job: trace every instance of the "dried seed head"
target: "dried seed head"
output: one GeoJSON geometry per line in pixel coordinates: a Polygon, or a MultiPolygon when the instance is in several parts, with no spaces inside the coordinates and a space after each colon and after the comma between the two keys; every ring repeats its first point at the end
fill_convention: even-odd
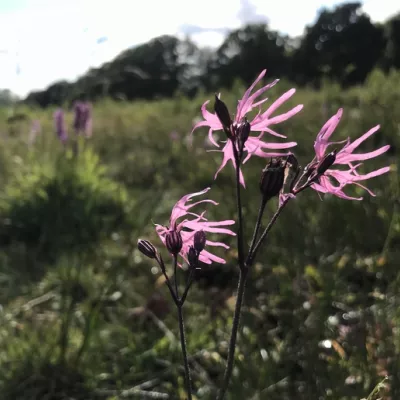
{"type": "Polygon", "coordinates": [[[156,249],[152,243],[146,240],[139,239],[137,245],[139,251],[147,257],[152,259],[157,258],[157,255],[158,253],[156,249]]]}
{"type": "Polygon", "coordinates": [[[183,244],[181,235],[179,231],[173,230],[166,235],[166,246],[170,253],[174,255],[176,255],[181,251],[183,244]]]}
{"type": "Polygon", "coordinates": [[[194,249],[199,253],[205,248],[206,242],[206,235],[204,231],[202,229],[201,231],[197,231],[194,236],[194,249]]]}
{"type": "Polygon", "coordinates": [[[282,159],[278,158],[279,159],[273,159],[270,161],[262,172],[260,183],[260,190],[265,200],[269,200],[271,198],[278,195],[282,188],[284,183],[285,175],[285,165],[282,159]]]}

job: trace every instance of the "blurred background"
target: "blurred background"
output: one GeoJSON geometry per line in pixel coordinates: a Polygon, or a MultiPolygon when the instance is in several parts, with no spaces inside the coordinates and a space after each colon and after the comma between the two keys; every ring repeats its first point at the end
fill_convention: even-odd
{"type": "MultiPolygon", "coordinates": [[[[268,81],[282,79],[268,94],[271,102],[293,86],[298,90],[285,109],[302,102],[305,110],[276,129],[298,143],[296,154],[304,167],[313,157],[313,142],[322,124],[342,106],[345,113],[333,140],[354,139],[379,123],[382,128],[362,146],[365,152],[390,143],[390,152],[366,163],[365,172],[391,164],[392,172],[367,182],[377,197],[350,187],[348,194],[364,195],[364,201],[347,201],[306,191],[287,207],[271,234],[268,249],[260,253],[249,280],[229,399],[314,400],[400,399],[400,225],[398,161],[400,141],[400,6],[391,0],[357,2],[280,0],[180,1],[99,1],[1,0],[0,11],[0,399],[77,400],[139,398],[185,399],[176,311],[158,267],[136,250],[137,238],[147,238],[160,247],[153,223],[167,224],[173,204],[184,195],[211,186],[210,197],[222,204],[208,209],[209,219],[236,219],[233,169],[228,167],[213,181],[222,156],[210,151],[205,129],[189,134],[201,116],[200,107],[218,91],[232,111],[246,88],[265,67],[268,81]],[[77,120],[77,100],[89,108],[83,127],[77,120]]],[[[232,249],[218,254],[228,259],[225,265],[203,266],[184,306],[195,399],[213,399],[224,371],[238,274],[234,239],[226,238],[232,249]]],[[[251,160],[244,169],[247,186],[244,196],[245,234],[250,238],[259,202],[258,180],[267,160],[251,160]]],[[[268,211],[271,216],[277,204],[271,200],[268,211]]]]}

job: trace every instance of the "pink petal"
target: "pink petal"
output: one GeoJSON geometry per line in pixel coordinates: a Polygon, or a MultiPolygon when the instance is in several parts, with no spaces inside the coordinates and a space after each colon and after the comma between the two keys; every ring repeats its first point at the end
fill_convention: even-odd
{"type": "Polygon", "coordinates": [[[269,120],[269,125],[271,125],[283,122],[295,115],[303,109],[303,105],[301,104],[299,105],[298,105],[289,111],[283,114],[281,114],[270,119],[269,120]]]}
{"type": "Polygon", "coordinates": [[[276,110],[291,97],[293,96],[296,91],[297,90],[293,88],[286,92],[277,99],[261,116],[264,120],[264,118],[269,118],[275,110],[276,110]]]}
{"type": "Polygon", "coordinates": [[[203,117],[206,120],[210,123],[210,127],[214,128],[215,129],[222,129],[222,125],[217,115],[210,113],[206,108],[209,102],[209,100],[208,100],[202,105],[201,109],[203,117]]]}
{"type": "Polygon", "coordinates": [[[363,142],[377,131],[379,130],[380,126],[381,125],[377,125],[364,134],[359,138],[347,146],[342,150],[344,150],[348,153],[351,153],[363,142]]]}
{"type": "Polygon", "coordinates": [[[384,167],[379,169],[364,175],[359,175],[353,178],[354,181],[362,180],[366,180],[374,177],[379,176],[386,173],[390,171],[390,167],[384,167]]]}
{"type": "Polygon", "coordinates": [[[351,154],[347,153],[347,149],[346,147],[344,151],[342,150],[338,153],[336,157],[335,164],[346,164],[350,162],[356,161],[360,161],[369,159],[374,158],[384,153],[389,150],[390,146],[391,145],[386,145],[374,151],[366,153],[355,154],[351,154]]]}
{"type": "MultiPolygon", "coordinates": [[[[240,122],[244,116],[248,112],[256,106],[253,103],[255,99],[268,90],[274,86],[279,81],[277,78],[276,80],[258,90],[246,100],[246,102],[240,104],[240,108],[238,107],[236,116],[235,121],[240,122]]],[[[259,104],[264,102],[264,100],[263,100],[257,103],[259,104]]]]}
{"type": "Polygon", "coordinates": [[[238,104],[237,111],[236,115],[238,116],[242,114],[242,111],[243,107],[246,103],[249,97],[251,92],[260,80],[265,76],[266,70],[267,69],[264,69],[252,84],[246,91],[241,100],[239,100],[238,104]]]}

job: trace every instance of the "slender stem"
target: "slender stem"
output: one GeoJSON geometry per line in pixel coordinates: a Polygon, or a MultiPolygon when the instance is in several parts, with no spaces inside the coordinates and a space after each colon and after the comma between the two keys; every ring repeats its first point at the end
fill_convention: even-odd
{"type": "Polygon", "coordinates": [[[174,275],[175,291],[176,297],[179,301],[178,281],[177,272],[177,257],[176,253],[173,257],[174,263],[174,275]]]}
{"type": "Polygon", "coordinates": [[[185,335],[184,322],[182,308],[182,304],[177,304],[179,324],[180,336],[181,347],[183,358],[185,373],[185,380],[188,399],[186,400],[192,400],[191,381],[191,377],[188,360],[185,335]]]}
{"type": "MultiPolygon", "coordinates": [[[[277,210],[271,219],[268,225],[259,239],[251,252],[250,250],[248,255],[246,264],[248,268],[253,262],[257,252],[259,249],[262,243],[275,223],[284,208],[289,201],[292,197],[288,196],[282,203],[277,210]]],[[[309,187],[310,187],[310,183],[306,183],[298,189],[292,191],[294,196],[298,194],[309,187]]]]}
{"type": "Polygon", "coordinates": [[[277,219],[286,205],[290,199],[290,197],[287,197],[279,207],[271,219],[268,225],[257,242],[252,252],[250,254],[249,252],[248,261],[248,266],[250,266],[255,258],[256,254],[264,240],[275,223],[277,219]]]}
{"type": "Polygon", "coordinates": [[[245,268],[244,264],[243,245],[243,225],[242,206],[241,201],[240,178],[240,160],[238,152],[235,144],[232,139],[232,143],[235,160],[236,184],[236,198],[237,202],[238,222],[238,233],[237,237],[238,251],[238,256],[239,266],[241,270],[245,268]]]}
{"type": "Polygon", "coordinates": [[[167,286],[173,299],[176,305],[178,303],[178,299],[173,289],[167,273],[166,274],[166,269],[163,261],[161,257],[162,256],[156,258],[156,259],[164,276],[165,277],[167,286]]]}
{"type": "Polygon", "coordinates": [[[91,337],[94,329],[96,319],[98,315],[98,311],[100,307],[101,302],[99,301],[97,305],[93,305],[90,310],[86,322],[83,336],[83,340],[76,357],[75,360],[75,366],[77,366],[80,361],[80,360],[88,346],[91,337]]]}
{"type": "Polygon", "coordinates": [[[218,395],[217,400],[223,400],[229,385],[233,369],[238,329],[239,329],[240,321],[241,310],[243,302],[248,271],[247,267],[240,270],[240,271],[236,302],[234,315],[233,319],[231,336],[229,345],[227,363],[223,381],[222,386],[218,395]]]}
{"type": "Polygon", "coordinates": [[[194,272],[192,271],[194,270],[190,271],[189,276],[185,290],[180,300],[182,307],[185,301],[190,288],[192,284],[194,279],[193,278],[194,272]]]}
{"type": "Polygon", "coordinates": [[[258,232],[260,228],[262,219],[267,201],[267,199],[263,196],[261,200],[260,206],[259,208],[258,215],[253,235],[252,239],[247,258],[246,263],[247,267],[248,266],[248,262],[253,251],[256,243],[258,232]]]}

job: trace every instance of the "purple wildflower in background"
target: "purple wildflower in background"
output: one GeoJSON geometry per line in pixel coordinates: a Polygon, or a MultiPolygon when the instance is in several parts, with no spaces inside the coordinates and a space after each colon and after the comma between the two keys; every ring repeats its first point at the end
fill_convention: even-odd
{"type": "Polygon", "coordinates": [[[65,144],[68,138],[64,117],[64,112],[61,107],[55,111],[54,116],[55,129],[58,137],[63,144],[65,144]]]}
{"type": "MultiPolygon", "coordinates": [[[[190,248],[193,244],[196,232],[201,231],[205,232],[226,234],[236,236],[234,232],[226,228],[220,228],[226,226],[233,225],[236,221],[230,220],[215,222],[209,222],[205,217],[206,210],[199,215],[189,211],[190,209],[202,203],[210,203],[218,205],[215,201],[208,199],[201,200],[191,204],[187,204],[194,196],[198,196],[208,192],[211,188],[207,188],[202,191],[184,196],[176,203],[172,210],[168,227],[156,224],[156,230],[162,242],[166,245],[167,236],[180,236],[181,240],[179,244],[180,249],[179,254],[183,257],[186,262],[188,254],[190,248]],[[188,215],[196,217],[190,220],[186,218],[178,224],[177,220],[188,215]]],[[[224,264],[225,260],[203,249],[199,256],[199,260],[204,263],[209,264],[216,262],[224,264]]],[[[215,242],[207,239],[205,243],[206,246],[229,248],[230,247],[221,242],[215,242]]]]}
{"type": "MultiPolygon", "coordinates": [[[[264,69],[254,82],[247,90],[238,104],[234,120],[230,122],[237,131],[245,122],[247,124],[246,115],[254,109],[258,108],[258,112],[254,118],[250,121],[250,132],[259,132],[258,136],[249,136],[246,140],[242,149],[248,153],[244,161],[245,163],[253,155],[265,158],[286,155],[289,153],[272,152],[267,150],[278,150],[291,148],[297,144],[296,142],[278,143],[267,142],[263,141],[265,133],[282,138],[286,137],[272,130],[271,126],[285,121],[299,112],[303,107],[303,105],[298,105],[287,112],[274,116],[271,115],[283,104],[292,97],[296,90],[293,88],[282,95],[265,110],[267,111],[261,112],[261,105],[269,98],[259,99],[262,94],[274,86],[280,80],[275,80],[271,83],[260,88],[253,93],[252,92],[255,87],[265,75],[266,71],[264,69]]],[[[203,126],[209,126],[209,131],[208,136],[211,143],[217,147],[221,147],[215,140],[213,136],[213,131],[224,130],[227,126],[224,127],[217,113],[211,113],[205,108],[210,101],[206,101],[201,108],[202,113],[204,120],[197,123],[194,127],[192,132],[196,129],[203,126]]],[[[233,149],[234,141],[229,139],[221,151],[224,153],[222,163],[216,173],[214,179],[220,172],[230,160],[235,166],[234,147],[233,149]]],[[[244,178],[240,170],[240,183],[244,186],[244,178]]],[[[231,119],[228,115],[227,119],[231,119]]]]}
{"type": "Polygon", "coordinates": [[[321,193],[328,193],[344,199],[353,200],[362,200],[362,197],[357,198],[346,195],[342,189],[349,184],[353,184],[361,187],[367,191],[370,195],[375,196],[373,192],[358,182],[360,182],[383,174],[389,172],[390,167],[384,167],[366,174],[359,174],[357,170],[363,163],[353,164],[355,162],[374,158],[386,152],[390,147],[388,144],[378,149],[367,153],[353,153],[358,147],[363,142],[379,130],[380,126],[378,125],[374,127],[353,142],[348,139],[341,142],[330,142],[329,140],[339,123],[343,113],[343,109],[339,109],[337,113],[328,120],[321,129],[316,138],[314,145],[316,155],[314,159],[308,166],[308,170],[318,169],[322,172],[317,181],[310,186],[321,193]],[[343,147],[338,151],[335,150],[327,154],[328,147],[330,147],[334,144],[342,144],[345,143],[343,147]],[[345,165],[350,168],[347,170],[329,169],[335,165],[345,165]]]}
{"type": "Polygon", "coordinates": [[[74,122],[73,124],[76,134],[84,134],[84,136],[89,137],[92,135],[92,105],[88,102],[76,101],[73,108],[74,110],[74,122]]]}

